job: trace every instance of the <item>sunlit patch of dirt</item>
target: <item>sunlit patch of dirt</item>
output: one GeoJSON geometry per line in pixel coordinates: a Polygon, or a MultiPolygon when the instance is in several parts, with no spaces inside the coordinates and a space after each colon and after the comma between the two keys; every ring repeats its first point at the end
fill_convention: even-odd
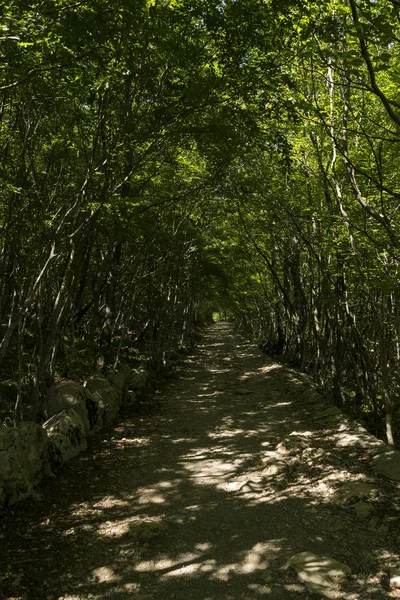
{"type": "Polygon", "coordinates": [[[309,593],[288,564],[291,555],[307,550],[348,563],[353,572],[342,588],[345,600],[383,600],[400,596],[396,590],[389,590],[389,568],[398,555],[400,516],[399,484],[379,478],[370,467],[370,457],[386,447],[340,413],[312,387],[307,377],[286,369],[261,354],[233,332],[226,323],[207,328],[197,349],[179,368],[180,377],[155,394],[151,411],[126,416],[114,430],[99,436],[89,453],[68,465],[59,479],[43,485],[41,501],[27,503],[8,512],[0,526],[1,547],[5,558],[0,565],[0,600],[248,600],[307,600],[309,593]],[[359,518],[354,507],[357,500],[343,500],[337,490],[346,482],[371,482],[378,492],[367,500],[373,507],[372,519],[359,518]]]}

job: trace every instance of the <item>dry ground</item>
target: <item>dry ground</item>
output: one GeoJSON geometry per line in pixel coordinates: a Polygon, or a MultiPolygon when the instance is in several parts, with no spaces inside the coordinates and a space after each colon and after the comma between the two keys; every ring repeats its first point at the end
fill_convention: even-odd
{"type": "Polygon", "coordinates": [[[154,396],[153,409],[123,417],[122,423],[96,440],[90,451],[67,466],[58,478],[44,483],[36,498],[8,509],[0,519],[0,600],[216,600],[305,600],[312,597],[287,563],[291,555],[307,550],[342,561],[352,568],[352,574],[335,597],[358,600],[381,600],[396,596],[396,590],[389,591],[389,567],[400,549],[400,486],[377,475],[371,470],[371,457],[375,451],[375,440],[356,424],[339,415],[304,379],[270,360],[236,334],[224,323],[206,329],[195,352],[180,369],[180,377],[154,396]],[[366,519],[358,516],[354,507],[360,498],[343,499],[336,491],[348,480],[371,483],[376,491],[366,499],[372,511],[366,519]]]}

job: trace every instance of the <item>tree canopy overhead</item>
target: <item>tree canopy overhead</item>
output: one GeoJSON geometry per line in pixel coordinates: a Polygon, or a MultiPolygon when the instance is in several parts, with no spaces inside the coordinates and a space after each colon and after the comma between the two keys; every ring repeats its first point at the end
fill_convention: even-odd
{"type": "Polygon", "coordinates": [[[399,4],[393,0],[294,1],[254,0],[123,0],[10,2],[3,9],[0,34],[0,251],[1,372],[8,392],[15,395],[14,418],[38,417],[46,387],[59,376],[82,376],[100,360],[110,370],[118,361],[147,356],[153,368],[162,369],[178,346],[187,343],[197,322],[209,318],[213,310],[223,310],[245,333],[331,389],[339,402],[351,410],[363,412],[379,432],[385,426],[389,443],[394,441],[399,392],[399,219],[400,191],[399,4]]]}

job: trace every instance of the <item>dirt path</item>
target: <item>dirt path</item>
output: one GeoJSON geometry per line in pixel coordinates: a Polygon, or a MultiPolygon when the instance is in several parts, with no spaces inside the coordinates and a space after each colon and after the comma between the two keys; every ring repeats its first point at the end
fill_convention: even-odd
{"type": "Polygon", "coordinates": [[[356,425],[347,422],[294,374],[266,358],[230,330],[229,326],[221,323],[206,330],[196,351],[183,365],[179,378],[160,393],[153,414],[132,416],[97,442],[93,455],[83,456],[65,469],[61,477],[42,486],[43,497],[17,506],[3,516],[0,525],[0,598],[24,600],[209,600],[304,599],[312,597],[287,562],[292,555],[306,550],[342,561],[353,570],[349,578],[333,597],[362,600],[396,598],[396,591],[389,592],[389,567],[400,548],[400,500],[398,485],[374,474],[369,465],[375,441],[356,425]],[[357,515],[356,506],[361,497],[344,498],[336,491],[347,481],[371,483],[375,491],[362,501],[372,510],[367,519],[357,515]]]}

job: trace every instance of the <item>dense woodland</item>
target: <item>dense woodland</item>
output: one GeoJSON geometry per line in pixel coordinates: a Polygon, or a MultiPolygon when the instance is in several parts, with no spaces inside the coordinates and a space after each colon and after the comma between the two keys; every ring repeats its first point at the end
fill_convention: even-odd
{"type": "Polygon", "coordinates": [[[179,348],[189,345],[197,325],[206,322],[214,311],[224,312],[247,337],[263,343],[263,349],[313,376],[346,410],[366,418],[374,432],[400,442],[400,296],[400,21],[398,0],[77,0],[7,1],[0,23],[0,274],[1,374],[0,405],[5,426],[22,419],[39,419],[46,389],[61,377],[82,378],[95,369],[112,370],[119,361],[144,362],[154,371],[162,371],[179,348]]]}

